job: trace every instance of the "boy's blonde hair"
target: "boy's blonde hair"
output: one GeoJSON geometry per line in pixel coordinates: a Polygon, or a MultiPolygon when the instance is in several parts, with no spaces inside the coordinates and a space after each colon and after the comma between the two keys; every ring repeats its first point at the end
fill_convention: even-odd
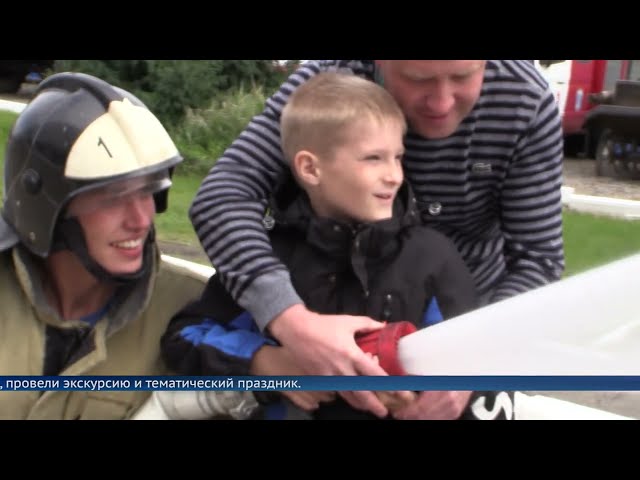
{"type": "Polygon", "coordinates": [[[281,146],[287,160],[290,164],[297,153],[303,150],[322,156],[330,156],[334,147],[343,145],[350,140],[352,126],[362,120],[372,120],[381,122],[396,121],[402,125],[403,131],[406,131],[406,121],[403,113],[393,97],[383,88],[375,83],[353,75],[327,72],[318,74],[296,89],[290,97],[281,115],[281,146]]]}

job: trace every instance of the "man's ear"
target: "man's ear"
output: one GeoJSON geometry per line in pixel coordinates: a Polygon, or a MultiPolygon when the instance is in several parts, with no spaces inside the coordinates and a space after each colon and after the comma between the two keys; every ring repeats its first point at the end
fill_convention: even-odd
{"type": "Polygon", "coordinates": [[[312,186],[316,186],[319,184],[321,176],[321,171],[318,157],[311,152],[303,150],[298,152],[293,159],[293,168],[298,178],[305,184],[312,186]]]}

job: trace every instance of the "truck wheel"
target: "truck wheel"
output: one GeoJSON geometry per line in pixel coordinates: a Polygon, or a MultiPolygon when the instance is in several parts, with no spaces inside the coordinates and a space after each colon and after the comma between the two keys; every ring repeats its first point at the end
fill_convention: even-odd
{"type": "Polygon", "coordinates": [[[597,146],[600,136],[600,130],[595,128],[591,128],[586,131],[585,138],[585,144],[584,148],[586,153],[587,158],[595,159],[597,146]]]}
{"type": "Polygon", "coordinates": [[[613,143],[611,140],[611,135],[610,130],[606,129],[601,132],[595,151],[595,172],[597,176],[609,176],[607,177],[615,176],[615,168],[612,162],[613,150],[613,143]]]}

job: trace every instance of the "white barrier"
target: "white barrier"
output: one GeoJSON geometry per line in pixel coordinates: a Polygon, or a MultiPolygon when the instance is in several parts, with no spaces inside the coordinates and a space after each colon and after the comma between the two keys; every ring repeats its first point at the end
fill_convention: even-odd
{"type": "Polygon", "coordinates": [[[206,279],[210,277],[215,273],[215,269],[212,267],[199,264],[189,261],[174,257],[168,255],[162,254],[162,259],[168,263],[178,266],[186,268],[200,275],[206,279]]]}
{"type": "Polygon", "coordinates": [[[597,215],[601,215],[632,220],[640,219],[640,201],[576,194],[574,188],[570,187],[562,187],[562,199],[563,205],[570,210],[597,215]]]}
{"type": "Polygon", "coordinates": [[[16,113],[21,113],[24,109],[26,105],[25,103],[11,101],[0,99],[0,110],[10,111],[16,113]]]}

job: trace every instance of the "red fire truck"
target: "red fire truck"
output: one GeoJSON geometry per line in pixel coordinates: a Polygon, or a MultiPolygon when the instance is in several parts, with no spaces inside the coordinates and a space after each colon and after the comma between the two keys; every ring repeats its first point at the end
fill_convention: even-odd
{"type": "Polygon", "coordinates": [[[607,96],[607,92],[614,92],[617,80],[640,80],[640,60],[535,60],[536,65],[547,79],[556,97],[562,117],[563,128],[568,146],[585,146],[584,153],[593,158],[599,138],[599,132],[590,131],[585,126],[585,120],[588,112],[597,104],[600,97],[607,96]]]}

